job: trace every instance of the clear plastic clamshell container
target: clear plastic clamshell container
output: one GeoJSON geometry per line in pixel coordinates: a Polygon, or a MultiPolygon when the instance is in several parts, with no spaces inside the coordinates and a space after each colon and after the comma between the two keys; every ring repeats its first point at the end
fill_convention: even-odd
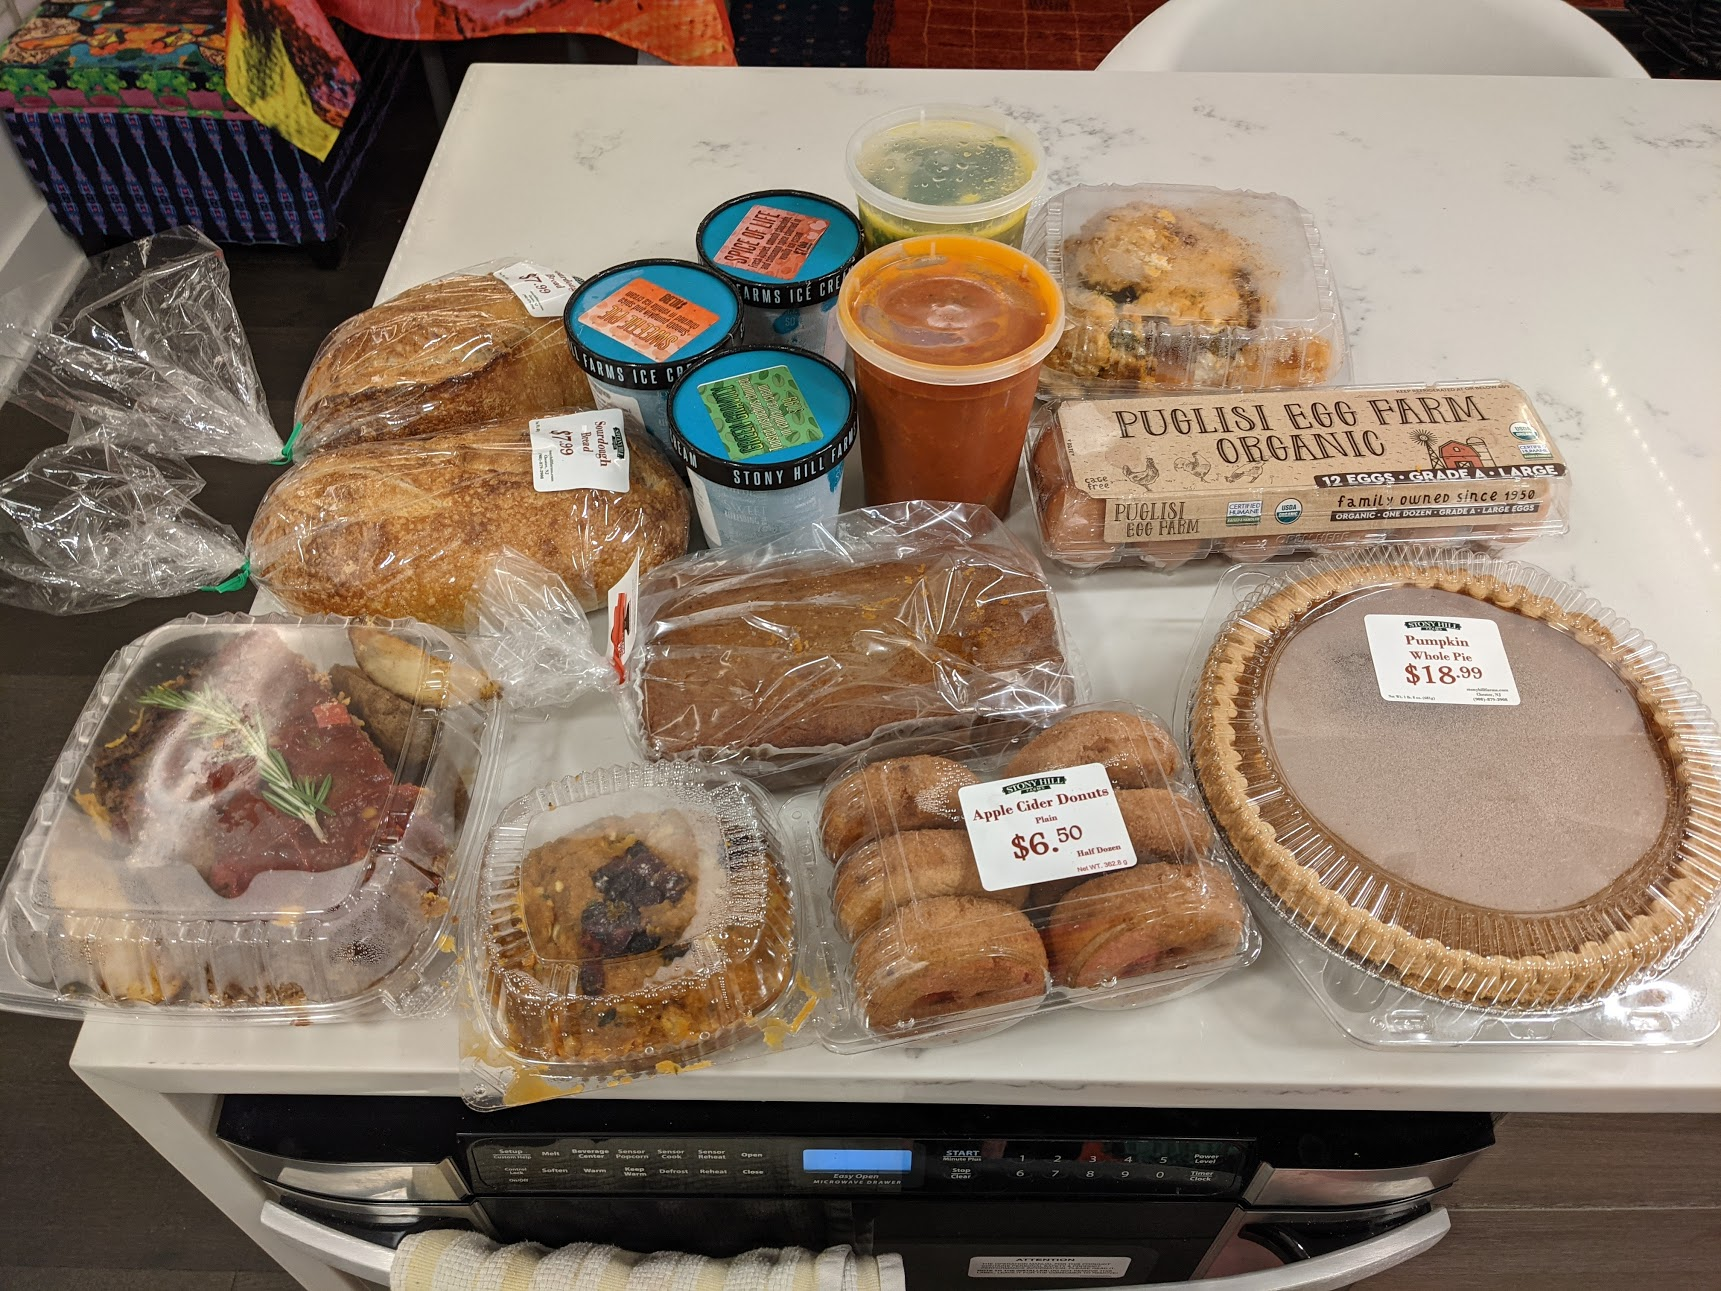
{"type": "Polygon", "coordinates": [[[901,740],[882,743],[839,770],[820,793],[792,806],[812,833],[810,896],[832,983],[833,1003],[818,1019],[826,1046],[840,1052],[972,1038],[1002,1029],[1040,1010],[1073,1004],[1121,1009],[1160,1002],[1197,988],[1254,959],[1260,944],[1171,735],[1157,717],[1129,704],[1079,707],[1002,747],[982,751],[957,741],[901,740]]]}
{"type": "Polygon", "coordinates": [[[1349,369],[1343,323],[1333,279],[1313,216],[1285,196],[1196,186],[1142,184],[1078,186],[1051,196],[1030,229],[1026,248],[1041,258],[1064,289],[1067,328],[1042,368],[1041,390],[1061,398],[1100,397],[1163,389],[1239,390],[1341,383],[1349,369]]]}
{"type": "Polygon", "coordinates": [[[117,654],[98,681],[15,852],[0,899],[0,1004],[15,1010],[65,1015],[88,1011],[300,1022],[349,1016],[382,998],[399,1011],[422,1011],[446,1002],[448,888],[482,738],[493,713],[493,688],[455,638],[410,620],[362,626],[344,620],[232,615],[187,618],[159,627],[117,654]]]}
{"type": "Polygon", "coordinates": [[[1127,562],[1165,571],[1213,554],[1246,564],[1298,552],[1334,552],[1393,542],[1495,549],[1566,531],[1571,480],[1561,452],[1524,391],[1505,381],[1480,381],[1411,386],[1318,387],[1253,392],[1246,397],[1194,393],[1054,402],[1038,412],[1023,454],[1042,547],[1053,562],[1073,574],[1127,562]]]}
{"type": "Polygon", "coordinates": [[[1687,1045],[1707,1039],[1721,1021],[1721,947],[1700,941],[1721,891],[1721,754],[1715,723],[1684,677],[1636,630],[1584,592],[1531,565],[1427,549],[1378,548],[1267,570],[1233,570],[1222,582],[1187,675],[1187,719],[1195,774],[1225,842],[1265,911],[1268,928],[1322,1006],[1352,1038],[1378,1047],[1505,1043],[1687,1045]]]}
{"type": "Polygon", "coordinates": [[[712,1065],[716,1061],[782,1048],[802,1030],[820,996],[799,969],[795,894],[774,806],[756,786],[725,771],[679,763],[619,765],[568,777],[522,796],[503,809],[491,829],[477,878],[475,912],[463,920],[462,953],[467,999],[462,1018],[462,1089],[471,1107],[490,1110],[712,1065]]]}

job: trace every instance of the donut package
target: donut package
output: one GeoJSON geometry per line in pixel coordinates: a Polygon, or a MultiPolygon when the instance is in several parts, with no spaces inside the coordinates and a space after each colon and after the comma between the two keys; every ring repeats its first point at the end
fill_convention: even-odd
{"type": "Polygon", "coordinates": [[[983,506],[910,502],[852,511],[764,544],[699,552],[660,568],[640,582],[639,643],[629,656],[625,692],[639,745],[647,756],[715,762],[778,786],[816,782],[853,754],[882,738],[939,735],[995,745],[1058,714],[1079,698],[1054,597],[1038,562],[983,506]]]}
{"type": "Polygon", "coordinates": [[[1064,292],[1067,322],[1063,337],[1041,367],[1041,389],[1055,397],[1098,397],[1180,390],[1231,391],[1318,385],[1344,380],[1348,365],[1339,299],[1317,226],[1309,213],[1285,196],[1197,186],[1142,184],[1077,186],[1050,197],[1028,235],[1027,248],[1043,261],[1064,292]]]}
{"type": "Polygon", "coordinates": [[[775,808],[769,798],[749,782],[721,770],[684,763],[624,765],[588,771],[543,786],[502,808],[485,841],[469,909],[460,918],[464,994],[461,1035],[463,1096],[472,1108],[490,1110],[676,1072],[787,1046],[803,1032],[819,997],[814,973],[800,964],[795,889],[775,808]]]}
{"type": "Polygon", "coordinates": [[[1300,388],[1233,394],[1161,393],[1056,402],[1039,413],[1024,450],[1031,493],[1044,551],[1058,566],[1076,573],[1125,562],[1166,570],[1211,554],[1250,563],[1293,552],[1334,552],[1391,542],[1496,548],[1566,531],[1569,496],[1567,465],[1535,408],[1521,389],[1504,381],[1424,385],[1300,388]]]}
{"type": "Polygon", "coordinates": [[[1173,739],[1160,719],[1130,704],[1074,708],[1011,740],[1001,752],[901,740],[882,743],[840,767],[817,797],[809,888],[834,999],[819,1021],[827,1047],[842,1052],[990,1033],[1041,1009],[1077,1004],[1098,1008],[1131,1007],[1169,999],[1252,961],[1260,944],[1173,739]]]}

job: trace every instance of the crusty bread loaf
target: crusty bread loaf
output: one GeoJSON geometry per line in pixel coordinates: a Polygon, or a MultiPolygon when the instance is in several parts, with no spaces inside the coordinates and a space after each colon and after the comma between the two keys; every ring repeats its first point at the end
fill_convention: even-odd
{"type": "Polygon", "coordinates": [[[690,511],[687,491],[648,435],[629,435],[631,488],[625,494],[590,488],[540,493],[533,488],[528,428],[522,419],[467,431],[330,449],[287,471],[264,497],[251,529],[248,546],[252,575],[294,612],[412,618],[458,630],[465,626],[469,601],[505,545],[559,575],[588,611],[604,606],[608,589],[626,573],[637,552],[643,572],[686,551],[690,511]]]}
{"type": "Polygon", "coordinates": [[[461,274],[417,286],[340,324],[322,343],[302,384],[295,411],[295,460],[337,445],[419,435],[594,405],[589,384],[569,351],[560,318],[534,318],[504,282],[485,274],[461,274]]]}
{"type": "Polygon", "coordinates": [[[679,564],[641,592],[650,619],[637,669],[645,745],[656,756],[694,756],[716,760],[756,757],[773,766],[814,770],[807,753],[855,746],[886,725],[920,719],[947,729],[981,716],[1066,706],[1075,698],[1050,591],[1033,557],[1013,547],[943,539],[901,558],[847,559],[824,552],[790,557],[757,568],[746,559],[703,558],[679,564]]]}

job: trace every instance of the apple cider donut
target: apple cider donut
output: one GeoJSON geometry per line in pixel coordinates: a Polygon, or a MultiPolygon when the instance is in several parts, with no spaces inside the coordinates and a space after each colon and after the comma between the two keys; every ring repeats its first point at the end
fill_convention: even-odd
{"type": "Polygon", "coordinates": [[[966,832],[957,830],[912,830],[873,840],[853,850],[838,867],[831,901],[843,935],[852,942],[872,926],[911,901],[943,896],[984,896],[1019,909],[1029,895],[1027,886],[989,893],[985,892],[966,832]]]}
{"type": "MultiPolygon", "coordinates": [[[[1118,789],[1117,798],[1138,862],[1194,863],[1206,857],[1212,849],[1213,831],[1209,819],[1198,804],[1168,788],[1118,789]]],[[[1036,908],[1051,905],[1084,880],[1078,877],[1047,881],[1034,885],[1029,903],[1036,908]]]]}
{"type": "Polygon", "coordinates": [[[920,755],[879,761],[841,778],[828,792],[821,813],[821,833],[827,857],[833,864],[855,846],[881,836],[905,830],[962,828],[962,816],[957,794],[961,787],[978,783],[977,777],[960,763],[943,757],[920,755]]]}
{"type": "Polygon", "coordinates": [[[971,896],[942,896],[903,905],[864,934],[855,946],[853,964],[856,986],[867,1026],[878,1032],[1018,1001],[1039,1000],[1047,989],[1047,958],[1040,936],[1021,912],[994,900],[971,896]]]}
{"type": "Polygon", "coordinates": [[[1154,862],[1110,873],[1083,882],[1063,897],[1052,914],[1044,935],[1055,982],[1065,987],[1090,988],[1125,979],[1218,961],[1235,952],[1244,936],[1245,912],[1229,874],[1213,864],[1180,865],[1154,862]]]}
{"type": "Polygon", "coordinates": [[[1002,775],[1008,778],[1094,763],[1103,763],[1113,786],[1118,790],[1166,786],[1182,765],[1181,753],[1169,733],[1155,721],[1136,713],[1101,709],[1080,713],[1064,718],[1025,744],[1007,764],[1002,775]]]}

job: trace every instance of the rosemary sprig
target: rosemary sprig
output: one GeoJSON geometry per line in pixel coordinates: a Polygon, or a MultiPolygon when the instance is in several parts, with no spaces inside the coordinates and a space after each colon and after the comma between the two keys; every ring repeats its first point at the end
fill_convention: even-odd
{"type": "Polygon", "coordinates": [[[143,705],[189,713],[203,725],[202,735],[236,735],[245,753],[255,764],[263,786],[260,796],[277,810],[306,824],[320,843],[327,840],[317,820],[318,813],[334,814],[326,804],[332,787],[332,776],[325,775],[320,781],[294,775],[280,750],[271,746],[261,716],[248,719],[242,710],[224,695],[210,691],[182,691],[165,684],[152,687],[139,698],[143,705]]]}

